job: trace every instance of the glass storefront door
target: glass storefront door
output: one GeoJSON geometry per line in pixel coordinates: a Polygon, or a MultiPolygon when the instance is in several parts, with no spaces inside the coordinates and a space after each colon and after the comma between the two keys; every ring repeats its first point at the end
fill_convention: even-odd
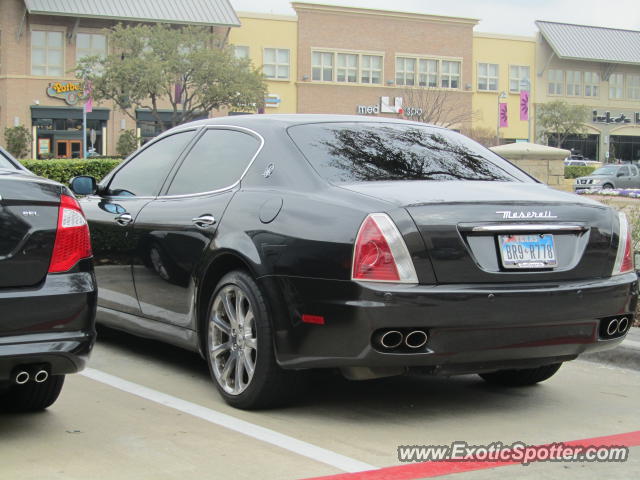
{"type": "Polygon", "coordinates": [[[55,140],[55,154],[56,158],[82,158],[82,144],[81,140],[55,140]]]}

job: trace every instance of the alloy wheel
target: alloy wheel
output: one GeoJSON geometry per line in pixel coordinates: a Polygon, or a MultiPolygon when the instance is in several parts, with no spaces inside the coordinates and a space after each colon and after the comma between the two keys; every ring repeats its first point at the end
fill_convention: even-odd
{"type": "Polygon", "coordinates": [[[257,356],[257,333],[255,317],[251,303],[246,293],[238,285],[227,285],[218,292],[214,300],[209,321],[209,354],[213,373],[216,380],[225,392],[232,395],[240,395],[250,384],[255,372],[257,356]]]}

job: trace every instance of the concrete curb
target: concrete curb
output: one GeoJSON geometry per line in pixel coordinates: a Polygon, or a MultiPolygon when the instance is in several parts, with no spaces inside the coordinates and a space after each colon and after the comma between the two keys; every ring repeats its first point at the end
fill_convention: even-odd
{"type": "Polygon", "coordinates": [[[596,362],[629,369],[640,370],[640,328],[635,327],[627,334],[627,338],[615,349],[607,351],[581,355],[579,359],[596,362]]]}

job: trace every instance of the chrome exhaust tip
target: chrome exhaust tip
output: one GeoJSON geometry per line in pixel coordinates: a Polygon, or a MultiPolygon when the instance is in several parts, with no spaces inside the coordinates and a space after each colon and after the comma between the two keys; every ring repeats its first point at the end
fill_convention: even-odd
{"type": "Polygon", "coordinates": [[[30,376],[28,372],[23,370],[24,371],[20,371],[15,375],[14,380],[16,384],[21,385],[22,385],[28,382],[30,378],[30,376]]]}
{"type": "Polygon", "coordinates": [[[41,383],[45,382],[48,378],[49,374],[46,370],[42,369],[44,370],[39,370],[35,375],[33,380],[37,383],[41,383]]]}
{"type": "Polygon", "coordinates": [[[607,326],[607,327],[606,331],[609,336],[611,336],[615,335],[618,331],[619,326],[619,322],[618,319],[612,319],[607,326]]]}
{"type": "Polygon", "coordinates": [[[618,325],[617,329],[618,333],[622,334],[626,332],[626,331],[629,326],[629,321],[627,317],[623,317],[618,321],[618,325]]]}
{"type": "Polygon", "coordinates": [[[393,349],[398,347],[402,344],[403,340],[403,335],[400,331],[394,330],[389,330],[383,334],[380,338],[380,343],[384,348],[389,349],[393,349]]]}
{"type": "Polygon", "coordinates": [[[415,349],[419,348],[423,346],[427,343],[428,337],[425,331],[419,330],[415,330],[406,335],[405,341],[405,345],[410,348],[415,349]]]}

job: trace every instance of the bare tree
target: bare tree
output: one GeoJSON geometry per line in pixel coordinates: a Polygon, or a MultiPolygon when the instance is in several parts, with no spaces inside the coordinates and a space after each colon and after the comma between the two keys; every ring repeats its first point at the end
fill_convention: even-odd
{"type": "Polygon", "coordinates": [[[461,130],[461,133],[486,147],[498,146],[501,142],[497,141],[496,136],[496,132],[495,128],[484,127],[480,126],[481,127],[466,127],[461,130]]]}
{"type": "Polygon", "coordinates": [[[404,116],[408,119],[449,128],[454,127],[460,129],[470,124],[477,114],[468,107],[469,101],[465,102],[465,97],[458,92],[432,87],[408,87],[403,92],[404,116]]]}

